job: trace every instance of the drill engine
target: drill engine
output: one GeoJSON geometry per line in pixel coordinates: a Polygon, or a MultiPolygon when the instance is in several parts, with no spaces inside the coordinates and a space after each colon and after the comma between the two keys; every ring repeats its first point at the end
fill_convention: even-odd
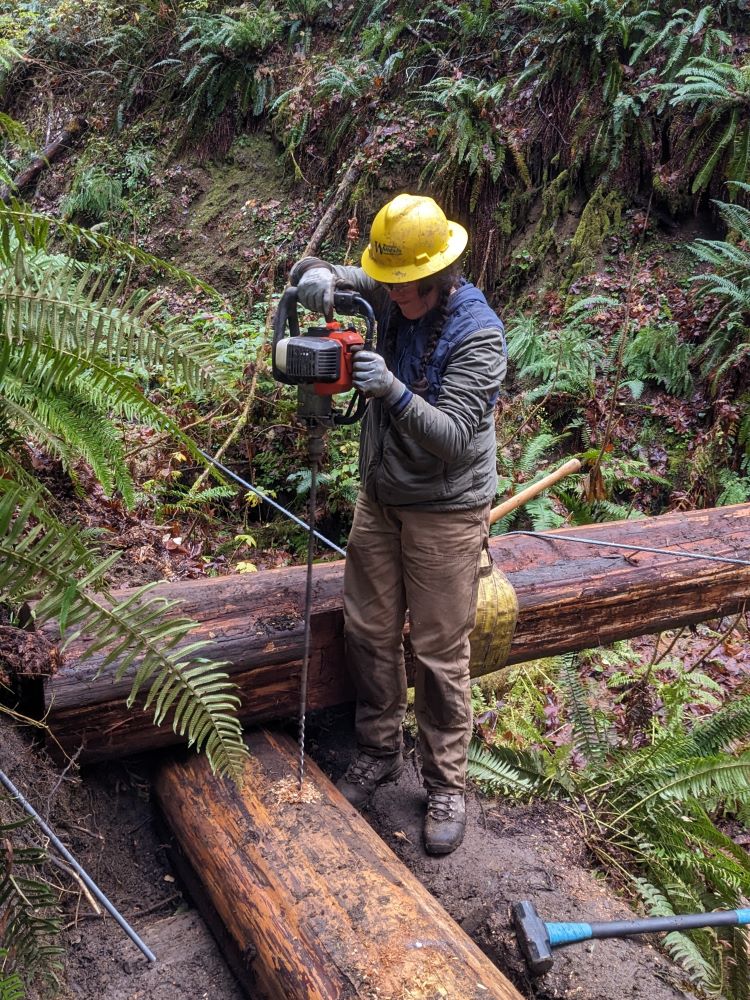
{"type": "Polygon", "coordinates": [[[364,414],[365,396],[357,390],[350,396],[347,407],[342,413],[332,406],[332,396],[352,391],[353,358],[358,348],[371,348],[375,322],[371,306],[355,292],[335,292],[333,305],[340,314],[364,316],[367,328],[365,338],[351,325],[344,327],[337,321],[311,327],[304,333],[300,333],[297,311],[296,287],[288,287],[282,296],[275,319],[272,352],[273,377],[279,382],[298,387],[298,417],[310,426],[330,426],[354,423],[364,414]]]}
{"type": "Polygon", "coordinates": [[[316,393],[329,396],[352,390],[352,364],[354,350],[364,345],[364,337],[352,326],[344,328],[337,320],[322,327],[310,327],[303,335],[281,339],[277,344],[274,363],[279,373],[279,380],[292,385],[312,384],[316,393]]]}

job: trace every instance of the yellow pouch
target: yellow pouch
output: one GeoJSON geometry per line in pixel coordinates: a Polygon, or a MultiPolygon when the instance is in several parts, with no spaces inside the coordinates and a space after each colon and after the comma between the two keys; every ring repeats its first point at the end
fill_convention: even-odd
{"type": "Polygon", "coordinates": [[[485,547],[482,552],[478,586],[476,618],[474,627],[470,635],[471,652],[470,661],[470,672],[472,677],[486,674],[498,670],[504,666],[509,655],[518,613],[518,600],[514,589],[505,575],[493,563],[489,548],[485,547]]]}

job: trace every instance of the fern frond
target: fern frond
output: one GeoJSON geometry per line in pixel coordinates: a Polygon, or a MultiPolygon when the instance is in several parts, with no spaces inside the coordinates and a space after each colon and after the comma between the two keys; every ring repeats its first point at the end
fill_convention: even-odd
{"type": "MultiPolygon", "coordinates": [[[[64,951],[55,943],[61,932],[61,922],[56,894],[38,872],[48,857],[43,849],[22,843],[17,836],[17,831],[28,824],[28,818],[20,818],[0,823],[0,836],[4,842],[12,842],[13,848],[4,862],[3,871],[0,875],[0,925],[3,929],[4,958],[0,967],[0,975],[7,977],[9,993],[20,980],[20,973],[40,973],[54,981],[56,971],[59,967],[57,957],[64,951]]],[[[8,802],[12,812],[16,809],[13,801],[4,795],[2,800],[8,802]]]]}
{"type": "Polygon", "coordinates": [[[533,531],[546,531],[563,526],[567,519],[555,509],[552,499],[548,495],[534,498],[526,503],[524,508],[532,523],[533,531]]]}
{"type": "Polygon", "coordinates": [[[718,795],[724,797],[750,793],[750,752],[734,759],[723,756],[703,757],[686,762],[673,773],[660,782],[625,812],[623,816],[643,807],[648,801],[658,798],[680,801],[718,795]]]}
{"type": "Polygon", "coordinates": [[[678,931],[672,931],[663,938],[663,945],[675,962],[685,969],[692,980],[711,992],[715,992],[719,984],[716,968],[705,958],[696,944],[685,933],[678,931]]]}
{"type": "MultiPolygon", "coordinates": [[[[718,208],[721,215],[730,230],[735,230],[741,237],[750,234],[750,209],[735,203],[726,203],[713,199],[713,204],[718,208]]],[[[750,193],[750,185],[746,184],[728,182],[728,186],[735,195],[740,192],[750,193]]],[[[711,241],[705,241],[709,246],[711,241]]]]}
{"type": "Polygon", "coordinates": [[[101,668],[117,663],[115,678],[119,680],[135,669],[127,704],[132,707],[142,689],[147,689],[145,709],[153,707],[155,724],[161,724],[173,708],[173,728],[191,744],[205,751],[214,771],[238,776],[247,752],[235,712],[238,702],[233,685],[219,666],[196,656],[207,643],[183,644],[194,625],[193,621],[168,616],[177,603],[147,596],[155,584],[143,586],[118,604],[105,604],[87,589],[101,583],[118,554],[103,561],[81,579],[76,579],[81,563],[71,552],[67,533],[60,535],[28,525],[35,509],[33,497],[17,509],[17,495],[12,490],[0,500],[0,571],[4,595],[18,603],[35,596],[42,585],[45,591],[34,607],[39,622],[55,618],[70,630],[63,645],[67,645],[82,629],[97,637],[82,655],[82,659],[106,649],[101,668]]]}
{"type": "Polygon", "coordinates": [[[96,356],[92,357],[80,352],[27,342],[19,347],[13,346],[6,351],[6,365],[2,385],[4,395],[3,404],[7,417],[15,431],[32,435],[49,453],[61,459],[69,469],[80,456],[87,461],[107,493],[119,488],[127,505],[132,507],[133,497],[132,481],[125,461],[120,436],[109,418],[114,414],[168,432],[187,451],[197,456],[195,445],[166,413],[150,401],[128,375],[96,356]]]}
{"type": "Polygon", "coordinates": [[[644,878],[636,876],[633,880],[635,886],[638,893],[645,905],[649,916],[674,916],[675,912],[670,902],[667,898],[659,889],[644,878]]]}
{"type": "Polygon", "coordinates": [[[487,748],[478,739],[472,739],[469,747],[468,760],[468,774],[472,780],[485,785],[493,790],[519,795],[527,796],[533,793],[548,796],[552,793],[552,783],[549,777],[545,774],[540,759],[532,753],[498,747],[487,748]]]}
{"type": "Polygon", "coordinates": [[[560,682],[566,697],[566,706],[572,722],[575,742],[587,759],[592,760],[599,758],[607,751],[608,745],[600,732],[588,703],[587,697],[577,669],[575,656],[571,654],[560,657],[560,682]]]}
{"type": "Polygon", "coordinates": [[[691,189],[694,194],[706,189],[718,164],[722,160],[725,150],[733,141],[736,133],[738,116],[736,109],[731,115],[725,129],[719,137],[710,155],[694,179],[691,189]]]}
{"type": "Polygon", "coordinates": [[[178,500],[162,504],[162,509],[165,514],[173,515],[180,514],[195,514],[199,512],[200,508],[236,496],[235,488],[228,486],[217,486],[199,490],[196,494],[191,492],[186,494],[178,500]]]}
{"type": "Polygon", "coordinates": [[[186,324],[176,318],[158,324],[155,313],[162,307],[139,290],[124,298],[122,287],[90,270],[80,277],[78,262],[65,261],[43,273],[38,274],[20,246],[16,249],[12,267],[0,268],[0,302],[3,306],[0,321],[0,335],[12,343],[30,342],[41,348],[46,343],[60,350],[74,350],[82,357],[92,359],[98,355],[114,365],[136,359],[146,367],[161,365],[189,384],[210,385],[226,394],[226,390],[213,373],[211,346],[186,324]]]}
{"type": "Polygon", "coordinates": [[[641,380],[647,380],[661,385],[669,392],[680,396],[688,394],[693,386],[689,368],[693,348],[689,344],[679,342],[679,329],[676,323],[668,323],[657,328],[649,325],[639,328],[627,345],[623,357],[623,364],[629,376],[641,380]]]}
{"type": "MultiPolygon", "coordinates": [[[[0,1000],[23,1000],[26,995],[25,987],[19,975],[14,973],[7,977],[4,973],[0,972],[0,1000]]],[[[0,963],[7,953],[4,949],[0,949],[0,963]]]]}
{"type": "MultiPolygon", "coordinates": [[[[555,434],[543,431],[526,442],[518,462],[518,466],[521,472],[528,475],[538,469],[543,459],[552,449],[565,440],[566,434],[555,434]]],[[[544,473],[538,473],[534,478],[541,478],[544,473]]]]}
{"type": "MultiPolygon", "coordinates": [[[[704,874],[708,873],[714,890],[720,892],[723,901],[730,903],[738,893],[744,894],[750,887],[750,857],[745,849],[720,830],[712,820],[702,802],[684,800],[679,811],[685,803],[690,811],[689,820],[679,815],[671,821],[676,842],[682,837],[688,846],[693,845],[692,860],[704,874]],[[706,861],[712,857],[716,860],[713,868],[710,862],[706,867],[706,861]]],[[[732,801],[731,796],[726,798],[722,795],[719,801],[732,801]]]]}
{"type": "Polygon", "coordinates": [[[729,701],[718,711],[695,723],[689,737],[692,745],[695,749],[696,756],[707,757],[729,750],[737,743],[750,738],[750,696],[729,701]]]}
{"type": "Polygon", "coordinates": [[[732,138],[732,149],[731,156],[727,165],[726,176],[730,180],[742,179],[750,175],[750,125],[746,122],[736,129],[732,138]]]}
{"type": "Polygon", "coordinates": [[[12,233],[18,244],[28,244],[36,250],[47,250],[52,232],[62,237],[76,250],[125,263],[142,266],[157,274],[161,273],[176,279],[217,299],[218,292],[195,275],[133,245],[95,230],[69,223],[55,217],[36,212],[22,202],[12,199],[7,202],[0,201],[0,261],[10,265],[13,260],[10,237],[12,233]]]}

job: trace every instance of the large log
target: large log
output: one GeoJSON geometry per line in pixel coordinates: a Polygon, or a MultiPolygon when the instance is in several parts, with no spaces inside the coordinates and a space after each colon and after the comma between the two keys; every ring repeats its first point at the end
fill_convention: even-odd
{"type": "MultiPolygon", "coordinates": [[[[750,560],[750,503],[737,506],[547,532],[537,536],[511,535],[491,539],[492,558],[512,582],[519,602],[519,616],[508,662],[515,663],[606,644],[617,640],[717,618],[740,611],[750,599],[750,566],[680,557],[680,551],[750,560]],[[637,552],[560,540],[559,535],[573,535],[593,541],[666,549],[672,554],[637,552]]],[[[161,585],[154,592],[185,601],[181,610],[199,622],[190,639],[205,639],[210,643],[202,655],[227,662],[242,699],[241,719],[252,724],[297,713],[299,676],[303,651],[304,566],[253,574],[161,585]]],[[[45,716],[57,741],[70,752],[85,744],[84,759],[100,759],[178,742],[169,726],[156,730],[145,713],[126,710],[123,701],[130,682],[111,683],[111,667],[97,678],[104,651],[82,662],[78,659],[91,640],[83,636],[68,648],[66,666],[45,684],[45,716]]],[[[308,698],[310,710],[340,704],[352,698],[345,667],[341,599],[343,561],[315,566],[308,698]]]]}
{"type": "Polygon", "coordinates": [[[199,877],[202,897],[220,919],[228,936],[233,967],[254,1000],[436,1000],[521,1000],[521,996],[312,762],[307,770],[301,803],[297,793],[295,745],[288,737],[258,731],[247,738],[252,753],[241,788],[212,776],[204,758],[194,756],[162,766],[154,784],[158,803],[192,872],[199,877]]]}

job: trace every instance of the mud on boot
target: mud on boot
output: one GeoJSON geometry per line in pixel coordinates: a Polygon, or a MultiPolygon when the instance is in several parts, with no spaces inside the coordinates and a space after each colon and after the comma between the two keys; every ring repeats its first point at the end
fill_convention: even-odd
{"type": "Polygon", "coordinates": [[[424,843],[427,853],[435,855],[444,855],[452,852],[460,845],[463,839],[466,825],[465,797],[463,792],[435,791],[428,791],[427,810],[424,825],[424,843]]]}
{"type": "Polygon", "coordinates": [[[342,778],[336,782],[336,787],[355,808],[363,809],[378,786],[385,783],[396,781],[401,775],[404,764],[401,752],[386,756],[376,757],[359,749],[342,778]]]}

